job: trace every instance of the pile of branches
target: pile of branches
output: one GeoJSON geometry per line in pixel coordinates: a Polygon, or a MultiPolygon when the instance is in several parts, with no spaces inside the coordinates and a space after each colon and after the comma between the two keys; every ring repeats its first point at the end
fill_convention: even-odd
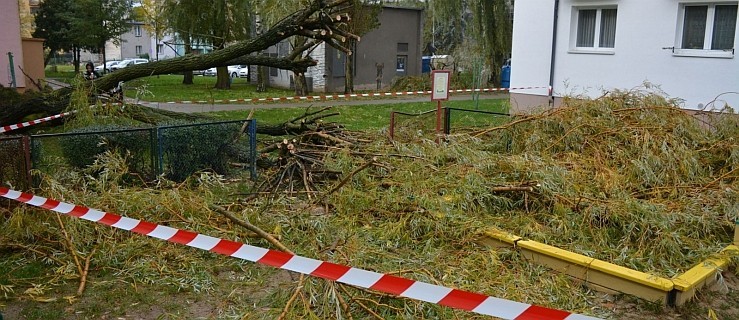
{"type": "Polygon", "coordinates": [[[671,276],[731,242],[739,192],[739,117],[731,111],[690,113],[678,107],[677,103],[659,94],[640,89],[613,92],[596,99],[567,99],[562,107],[515,118],[503,125],[476,132],[472,135],[483,140],[486,150],[502,155],[495,160],[496,174],[512,180],[537,182],[536,192],[513,198],[511,215],[516,216],[516,221],[501,227],[511,232],[636,269],[671,276]]]}
{"type": "Polygon", "coordinates": [[[332,107],[327,107],[311,112],[309,107],[304,114],[291,120],[285,122],[278,126],[273,126],[273,135],[285,134],[291,136],[269,144],[259,151],[259,166],[267,170],[262,181],[244,201],[250,200],[262,195],[270,195],[285,194],[292,197],[303,193],[309,200],[316,197],[320,186],[331,180],[335,180],[342,176],[343,172],[327,168],[324,159],[327,155],[338,150],[352,150],[360,147],[369,140],[363,139],[359,133],[347,131],[342,124],[334,122],[325,122],[324,119],[338,115],[338,112],[330,112],[332,107]]]}

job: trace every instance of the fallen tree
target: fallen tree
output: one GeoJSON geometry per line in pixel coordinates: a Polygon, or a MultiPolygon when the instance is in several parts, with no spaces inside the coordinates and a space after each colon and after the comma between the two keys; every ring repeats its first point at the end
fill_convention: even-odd
{"type": "MultiPolygon", "coordinates": [[[[344,44],[350,39],[359,40],[359,37],[343,30],[349,18],[345,12],[353,5],[351,0],[336,0],[332,1],[316,0],[304,8],[287,16],[268,30],[256,37],[232,44],[224,49],[201,55],[190,55],[132,66],[117,71],[86,84],[92,92],[102,93],[114,88],[120,83],[143,77],[238,64],[257,65],[266,66],[289,70],[298,73],[305,73],[309,67],[317,63],[308,57],[295,59],[300,56],[294,53],[290,57],[282,58],[253,55],[293,36],[300,36],[322,41],[350,55],[352,50],[344,44]]],[[[64,88],[52,93],[46,93],[35,99],[17,99],[18,103],[0,102],[0,124],[16,123],[27,116],[35,114],[47,115],[60,113],[68,107],[73,88],[64,88]]],[[[303,51],[311,48],[304,47],[303,51]]]]}

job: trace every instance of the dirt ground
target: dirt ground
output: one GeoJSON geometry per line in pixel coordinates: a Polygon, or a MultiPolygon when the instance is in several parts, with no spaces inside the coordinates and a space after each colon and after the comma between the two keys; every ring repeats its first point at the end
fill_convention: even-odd
{"type": "MultiPolygon", "coordinates": [[[[2,311],[5,320],[24,319],[84,319],[129,320],[182,319],[266,319],[266,311],[280,312],[259,307],[259,300],[277,292],[289,293],[294,290],[298,276],[289,272],[275,270],[270,276],[269,280],[261,283],[254,283],[235,270],[219,270],[212,291],[206,292],[185,292],[143,284],[131,285],[108,279],[91,278],[91,286],[81,299],[71,303],[63,299],[47,302],[34,301],[28,298],[0,299],[0,306],[5,305],[2,311]],[[252,310],[246,313],[242,310],[252,310]]],[[[602,295],[599,304],[602,309],[611,311],[610,319],[739,319],[739,278],[734,270],[723,272],[723,280],[699,292],[694,301],[680,308],[669,308],[647,303],[625,295],[620,296],[602,295]]],[[[76,289],[75,282],[71,281],[68,290],[76,289]]],[[[471,313],[469,318],[482,318],[471,313]]],[[[63,289],[57,295],[64,296],[63,289]]]]}

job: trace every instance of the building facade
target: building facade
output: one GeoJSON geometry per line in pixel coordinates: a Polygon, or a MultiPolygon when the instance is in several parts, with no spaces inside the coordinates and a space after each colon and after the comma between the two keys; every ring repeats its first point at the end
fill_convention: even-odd
{"type": "Polygon", "coordinates": [[[737,29],[737,1],[717,0],[710,1],[682,0],[566,0],[548,1],[520,0],[515,2],[511,76],[511,87],[551,86],[551,93],[547,89],[511,90],[511,103],[514,108],[525,109],[550,103],[550,93],[555,104],[564,95],[600,96],[605,91],[617,89],[626,90],[642,86],[646,83],[656,86],[670,97],[682,99],[681,107],[694,110],[709,109],[720,109],[727,104],[735,108],[739,107],[739,94],[730,92],[739,92],[739,63],[735,48],[739,40],[737,29]]]}
{"type": "MultiPolygon", "coordinates": [[[[383,6],[378,18],[379,26],[361,37],[361,41],[357,43],[354,53],[354,90],[369,90],[376,89],[378,85],[383,88],[391,84],[393,79],[398,76],[415,75],[421,75],[421,67],[423,20],[423,11],[419,9],[388,6],[383,6]]],[[[311,58],[317,61],[317,65],[308,69],[306,76],[310,91],[321,92],[343,92],[345,85],[345,68],[346,54],[323,43],[310,53],[311,58]]],[[[293,87],[293,76],[291,71],[269,68],[269,80],[271,86],[289,88],[293,87]]],[[[290,44],[284,41],[267,49],[265,54],[277,57],[284,57],[290,53],[290,44]]],[[[252,67],[250,71],[252,81],[256,81],[256,68],[252,67]]]]}

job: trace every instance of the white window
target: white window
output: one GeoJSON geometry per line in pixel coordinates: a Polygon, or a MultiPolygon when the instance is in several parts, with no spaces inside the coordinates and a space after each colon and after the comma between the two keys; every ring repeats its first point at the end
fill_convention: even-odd
{"type": "Polygon", "coordinates": [[[142,35],[142,30],[141,25],[134,25],[133,27],[134,31],[134,35],[137,37],[141,37],[142,35]]]}
{"type": "Polygon", "coordinates": [[[138,57],[139,56],[142,54],[142,47],[141,45],[137,45],[136,47],[135,45],[135,53],[138,57]]]}
{"type": "Polygon", "coordinates": [[[735,35],[737,26],[737,3],[727,2],[725,3],[699,4],[684,4],[681,8],[680,12],[681,16],[679,23],[677,37],[676,54],[681,54],[701,56],[722,56],[729,57],[733,56],[735,35]]]}
{"type": "Polygon", "coordinates": [[[617,7],[604,7],[600,8],[586,7],[573,7],[571,39],[571,48],[573,52],[594,52],[613,53],[615,46],[617,18],[617,7]]]}

